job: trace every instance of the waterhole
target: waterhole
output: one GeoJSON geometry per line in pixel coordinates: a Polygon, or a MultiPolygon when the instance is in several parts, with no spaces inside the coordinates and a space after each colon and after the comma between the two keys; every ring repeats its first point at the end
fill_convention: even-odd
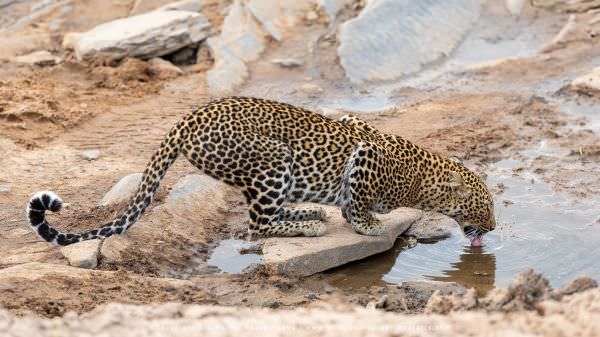
{"type": "Polygon", "coordinates": [[[326,273],[331,283],[338,287],[355,290],[368,286],[399,283],[404,281],[429,280],[453,282],[476,289],[481,295],[494,287],[505,286],[520,272],[532,268],[548,277],[553,286],[559,286],[576,277],[584,274],[594,278],[600,278],[600,269],[597,265],[600,255],[600,241],[598,201],[589,199],[584,200],[574,199],[556,192],[534,174],[523,173],[522,168],[527,166],[526,159],[542,153],[551,153],[542,141],[539,148],[525,152],[514,159],[501,160],[490,168],[487,185],[499,187],[502,191],[495,196],[496,211],[500,221],[497,229],[485,236],[483,247],[471,247],[458,228],[447,239],[434,243],[419,243],[411,249],[405,238],[400,238],[392,250],[336,269],[326,273]]]}

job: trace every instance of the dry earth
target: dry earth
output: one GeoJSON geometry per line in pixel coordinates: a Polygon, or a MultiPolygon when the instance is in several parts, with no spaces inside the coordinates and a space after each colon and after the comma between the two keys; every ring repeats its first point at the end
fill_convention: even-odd
{"type": "MultiPolygon", "coordinates": [[[[260,269],[245,275],[216,274],[206,269],[201,275],[182,272],[188,266],[182,256],[151,257],[135,256],[120,264],[101,262],[97,271],[73,271],[57,248],[39,241],[28,228],[22,211],[32,191],[55,190],[69,205],[61,214],[49,216],[51,221],[72,232],[92,228],[115,215],[121,206],[100,207],[97,202],[123,175],[142,171],[146,162],[171,125],[193,105],[209,101],[204,72],[211,64],[183,66],[184,76],[163,76],[146,61],[130,59],[116,64],[77,64],[69,52],[60,48],[60,37],[68,31],[89,29],[94,24],[126,16],[133,2],[77,2],[69,17],[62,16],[58,26],[47,24],[59,14],[52,12],[41,17],[38,24],[29,24],[4,35],[4,40],[13,43],[0,65],[0,185],[11,187],[9,192],[0,192],[0,307],[0,333],[46,335],[72,335],[104,328],[117,335],[144,325],[149,334],[156,323],[175,334],[178,329],[222,322],[230,334],[251,319],[266,325],[280,319],[282,327],[294,326],[307,335],[309,329],[303,324],[321,324],[325,311],[334,331],[348,322],[365,321],[355,335],[374,334],[368,327],[383,324],[430,327],[429,335],[490,335],[492,331],[510,331],[520,335],[598,335],[598,290],[556,300],[548,298],[527,308],[534,311],[485,314],[478,305],[468,308],[480,311],[439,316],[398,316],[350,306],[370,304],[395,312],[422,313],[432,293],[439,288],[463,293],[464,289],[419,284],[373,288],[362,294],[348,293],[329,286],[323,274],[299,279],[268,275],[260,269]],[[59,53],[67,61],[52,67],[32,67],[8,61],[12,57],[41,47],[59,53]],[[191,304],[308,308],[294,311],[196,306],[184,306],[191,304]],[[73,313],[51,322],[19,317],[31,313],[49,317],[61,316],[71,310],[83,315],[77,324],[73,313]],[[84,160],[79,153],[92,149],[100,150],[100,157],[93,161],[84,160]],[[141,308],[103,303],[154,304],[140,312],[141,308]],[[112,313],[121,319],[115,326],[106,323],[112,313]],[[162,302],[179,302],[172,305],[153,305],[162,302]],[[301,316],[304,321],[299,327],[294,322],[301,316]],[[165,279],[179,275],[187,280],[165,279]],[[97,319],[97,325],[86,325],[97,319]]],[[[433,84],[400,87],[390,98],[395,107],[361,116],[383,131],[401,135],[440,154],[462,157],[467,165],[483,174],[490,163],[529,147],[545,138],[552,147],[568,149],[571,153],[558,159],[540,156],[526,169],[535,172],[557,189],[579,197],[589,197],[600,191],[596,170],[570,164],[599,162],[598,135],[586,128],[587,121],[563,114],[553,98],[562,97],[600,99],[599,93],[568,89],[570,80],[592,69],[600,55],[599,35],[577,33],[548,52],[469,69],[437,78],[433,84]],[[548,97],[540,93],[550,83],[557,84],[556,94],[548,97]]],[[[348,89],[334,55],[335,38],[325,38],[316,58],[321,74],[316,80],[326,93],[315,97],[297,89],[307,76],[258,59],[249,82],[239,89],[240,93],[276,98],[318,110],[328,99],[340,97],[340,86],[348,89]],[[275,85],[266,89],[260,82],[285,77],[290,87],[275,85]]],[[[225,238],[242,236],[245,229],[242,199],[232,191],[231,208],[222,217],[228,220],[209,224],[194,257],[204,261],[216,243],[225,238]]],[[[154,205],[160,204],[179,177],[196,171],[180,159],[167,175],[154,205]]],[[[281,44],[274,43],[265,60],[289,50],[306,48],[302,39],[291,39],[281,44]]],[[[216,28],[220,26],[225,5],[218,1],[208,1],[205,13],[216,28]]],[[[301,29],[302,36],[317,37],[327,26],[321,23],[306,23],[301,29]]],[[[159,243],[150,245],[157,255],[169,248],[159,243]]],[[[528,16],[547,15],[530,7],[528,16]]],[[[567,15],[557,14],[557,30],[567,15]]],[[[355,15],[352,9],[345,9],[346,18],[355,15]]],[[[494,186],[495,193],[502,193],[502,186],[494,186]]],[[[442,303],[452,303],[450,299],[436,298],[442,303]]],[[[581,23],[590,18],[581,13],[581,23]]],[[[332,118],[346,113],[335,111],[332,118]]]]}

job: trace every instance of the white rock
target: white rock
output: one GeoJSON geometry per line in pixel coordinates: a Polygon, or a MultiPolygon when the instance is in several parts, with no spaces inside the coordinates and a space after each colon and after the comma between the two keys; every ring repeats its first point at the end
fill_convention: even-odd
{"type": "Polygon", "coordinates": [[[317,20],[319,17],[317,13],[314,11],[312,10],[307,13],[306,14],[305,18],[307,19],[305,20],[312,21],[317,20]]]}
{"type": "Polygon", "coordinates": [[[340,45],[338,49],[341,64],[352,83],[362,83],[368,81],[395,80],[401,76],[419,71],[424,65],[437,60],[449,54],[462,39],[478,18],[483,0],[431,0],[409,1],[382,0],[378,1],[370,1],[357,18],[346,21],[340,28],[339,33],[340,45]]]}
{"type": "Polygon", "coordinates": [[[323,89],[319,86],[315,84],[310,83],[306,83],[301,86],[301,90],[306,93],[311,94],[317,94],[323,92],[323,89]]]}
{"type": "Polygon", "coordinates": [[[265,30],[277,41],[281,41],[288,30],[293,27],[303,18],[304,14],[314,6],[312,1],[292,1],[270,0],[250,0],[247,5],[248,9],[265,30]]]}
{"type": "Polygon", "coordinates": [[[15,62],[40,66],[52,66],[60,63],[63,61],[60,57],[53,55],[47,51],[43,50],[41,51],[37,51],[29,54],[16,57],[12,60],[15,62]]]}
{"type": "Polygon", "coordinates": [[[83,159],[90,161],[92,161],[98,159],[100,155],[100,151],[98,150],[88,150],[81,152],[80,155],[83,159]]]}
{"type": "Polygon", "coordinates": [[[600,91],[600,67],[596,67],[590,72],[575,79],[571,82],[571,86],[576,88],[585,89],[589,89],[597,91],[600,91]]]}
{"type": "Polygon", "coordinates": [[[113,21],[99,25],[89,31],[76,36],[74,46],[77,59],[82,60],[98,57],[108,57],[115,58],[128,56],[132,57],[147,58],[168,54],[176,50],[203,40],[208,36],[210,29],[210,24],[204,15],[193,12],[172,10],[174,11],[157,11],[113,21]]]}
{"type": "Polygon", "coordinates": [[[505,5],[508,11],[514,16],[518,16],[520,15],[522,10],[525,3],[525,0],[505,0],[505,5]]]}
{"type": "Polygon", "coordinates": [[[62,47],[67,50],[74,50],[75,46],[75,42],[78,38],[80,34],[81,33],[69,32],[71,33],[67,33],[63,36],[62,47]]]}
{"type": "Polygon", "coordinates": [[[300,60],[292,58],[277,58],[279,59],[275,59],[271,60],[271,63],[278,65],[285,68],[292,68],[299,67],[303,66],[303,62],[300,60]]]}
{"type": "Polygon", "coordinates": [[[182,0],[180,1],[176,1],[160,7],[156,9],[157,11],[170,10],[179,10],[197,12],[201,12],[202,8],[203,0],[182,0]]]}
{"type": "Polygon", "coordinates": [[[215,95],[221,95],[230,94],[235,86],[242,84],[248,76],[247,62],[256,60],[263,51],[265,47],[265,33],[253,17],[243,5],[236,2],[231,6],[228,14],[224,20],[221,33],[218,37],[208,39],[207,44],[215,61],[214,67],[206,73],[208,87],[210,92],[215,95]]]}
{"type": "Polygon", "coordinates": [[[357,234],[343,218],[338,208],[324,206],[327,213],[327,219],[325,223],[327,231],[324,236],[316,237],[268,238],[264,240],[263,250],[263,257],[267,270],[273,273],[295,276],[306,276],[329,269],[385,251],[391,248],[399,235],[406,231],[410,226],[421,218],[422,214],[420,210],[405,208],[398,209],[386,214],[377,216],[386,226],[386,230],[382,236],[369,236],[357,234]]]}
{"type": "Polygon", "coordinates": [[[432,241],[450,237],[453,231],[460,227],[456,222],[456,221],[444,215],[435,213],[424,213],[423,217],[412,225],[403,235],[413,236],[420,240],[432,241]]]}
{"type": "Polygon", "coordinates": [[[200,12],[203,0],[187,0],[177,1],[173,2],[173,0],[136,0],[133,5],[131,10],[129,14],[131,16],[137,15],[145,13],[152,11],[169,10],[185,10],[189,11],[200,12]]]}
{"type": "MultiPolygon", "coordinates": [[[[174,216],[176,222],[202,226],[203,219],[208,218],[218,218],[227,208],[223,186],[223,183],[208,176],[204,175],[192,174],[181,178],[172,188],[166,201],[166,206],[169,213],[174,216]]],[[[191,231],[190,236],[195,235],[191,231]]],[[[192,225],[189,229],[193,229],[192,225]]]]}
{"type": "Polygon", "coordinates": [[[66,246],[61,247],[61,252],[69,262],[71,266],[89,269],[92,269],[96,267],[98,263],[98,254],[103,240],[88,240],[66,246]]]}
{"type": "Polygon", "coordinates": [[[108,193],[106,193],[101,201],[100,205],[105,206],[116,204],[123,202],[132,198],[137,190],[139,184],[140,184],[143,174],[141,173],[133,173],[135,174],[130,174],[124,177],[112,187],[108,193]]]}
{"type": "Polygon", "coordinates": [[[183,70],[166,60],[156,57],[158,58],[152,58],[149,62],[153,70],[158,73],[158,78],[162,79],[166,79],[176,77],[184,74],[183,70]]]}
{"type": "Polygon", "coordinates": [[[223,22],[221,34],[217,37],[208,39],[208,45],[215,61],[213,69],[209,70],[206,75],[209,92],[213,95],[224,95],[231,94],[234,88],[245,81],[249,74],[247,63],[256,60],[264,50],[267,43],[266,37],[270,36],[276,40],[281,41],[293,27],[301,21],[305,12],[314,7],[316,0],[294,1],[264,0],[250,0],[248,1],[236,1],[231,5],[228,13],[223,22]]]}
{"type": "Polygon", "coordinates": [[[335,19],[340,10],[354,2],[353,0],[317,0],[319,7],[323,9],[327,14],[331,20],[335,19]]]}
{"type": "Polygon", "coordinates": [[[12,189],[10,185],[0,185],[0,193],[7,193],[11,191],[12,189]]]}

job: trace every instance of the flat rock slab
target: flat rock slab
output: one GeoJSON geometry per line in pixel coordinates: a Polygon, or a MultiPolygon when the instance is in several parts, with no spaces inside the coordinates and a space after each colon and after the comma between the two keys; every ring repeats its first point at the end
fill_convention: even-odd
{"type": "Polygon", "coordinates": [[[325,207],[328,217],[326,221],[327,231],[324,236],[318,237],[270,238],[265,239],[262,251],[265,264],[268,270],[272,273],[293,276],[306,276],[326,270],[388,250],[392,247],[397,237],[404,232],[414,223],[421,219],[423,211],[407,208],[401,208],[384,215],[376,215],[387,227],[386,232],[380,236],[367,236],[358,234],[352,230],[351,226],[342,218],[340,209],[332,207],[325,207]]]}
{"type": "Polygon", "coordinates": [[[205,16],[195,12],[175,10],[171,11],[157,11],[104,23],[87,32],[75,35],[73,43],[77,59],[82,60],[101,57],[121,58],[127,56],[131,57],[148,58],[165,55],[184,47],[204,40],[209,34],[210,24],[205,16]]]}

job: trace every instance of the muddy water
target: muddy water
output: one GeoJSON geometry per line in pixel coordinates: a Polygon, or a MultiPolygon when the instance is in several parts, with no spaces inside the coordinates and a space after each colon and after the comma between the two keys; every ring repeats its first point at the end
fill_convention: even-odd
{"type": "Polygon", "coordinates": [[[489,169],[488,186],[502,186],[504,191],[496,196],[496,210],[500,225],[495,231],[486,235],[483,247],[471,247],[457,228],[450,238],[431,244],[419,243],[416,247],[407,249],[404,239],[400,239],[392,251],[342,267],[328,273],[332,284],[345,288],[354,288],[387,283],[397,284],[403,281],[430,280],[454,282],[477,289],[480,294],[494,287],[505,286],[517,273],[532,268],[545,274],[555,287],[583,274],[600,279],[600,269],[597,264],[600,259],[600,233],[597,229],[600,224],[600,201],[593,199],[580,200],[571,198],[556,192],[537,176],[523,170],[533,158],[542,155],[561,155],[561,150],[549,148],[543,140],[536,148],[514,155],[512,159],[501,160],[489,169]]]}

